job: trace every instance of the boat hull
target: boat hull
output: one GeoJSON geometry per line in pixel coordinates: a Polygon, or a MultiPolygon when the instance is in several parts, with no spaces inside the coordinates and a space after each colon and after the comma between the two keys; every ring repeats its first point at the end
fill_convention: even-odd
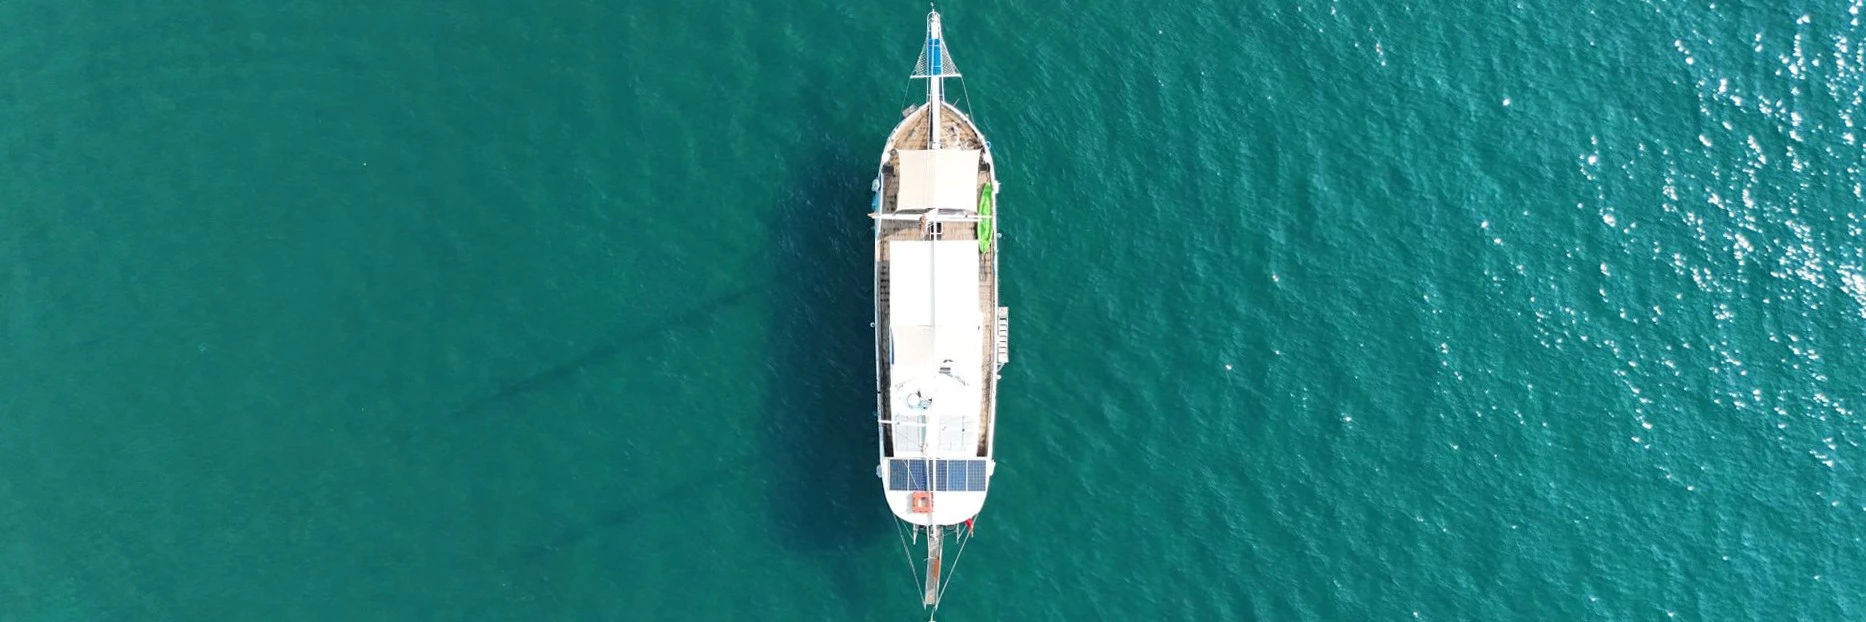
{"type": "Polygon", "coordinates": [[[944,101],[937,116],[929,103],[911,109],[890,133],[879,161],[870,208],[875,220],[874,273],[879,474],[891,510],[903,521],[919,525],[957,525],[974,517],[982,508],[994,462],[996,403],[999,371],[1008,357],[1005,338],[1008,313],[998,305],[998,182],[989,144],[969,115],[944,101]],[[930,407],[909,399],[917,397],[940,405],[930,407]],[[938,149],[929,149],[938,131],[938,149]],[[937,307],[922,314],[918,306],[937,307]]]}

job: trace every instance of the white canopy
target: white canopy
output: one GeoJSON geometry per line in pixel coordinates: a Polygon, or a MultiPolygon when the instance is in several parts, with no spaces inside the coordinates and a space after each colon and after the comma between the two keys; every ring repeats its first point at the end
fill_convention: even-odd
{"type": "Polygon", "coordinates": [[[976,150],[902,150],[898,152],[900,185],[896,210],[949,209],[976,211],[978,195],[978,172],[981,151],[976,150]]]}
{"type": "Polygon", "coordinates": [[[979,252],[976,240],[888,240],[890,295],[888,314],[890,325],[897,328],[917,327],[964,328],[977,329],[982,323],[982,313],[979,301],[979,252]]]}
{"type": "Polygon", "coordinates": [[[891,344],[892,412],[895,420],[909,424],[894,427],[896,447],[904,455],[925,451],[927,455],[974,456],[981,423],[981,397],[984,337],[978,285],[979,255],[976,240],[903,240],[888,242],[890,297],[888,308],[891,344]]]}

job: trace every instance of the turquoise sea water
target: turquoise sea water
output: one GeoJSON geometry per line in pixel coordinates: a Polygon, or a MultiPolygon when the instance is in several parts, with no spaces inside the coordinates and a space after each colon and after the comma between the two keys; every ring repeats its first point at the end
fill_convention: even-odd
{"type": "MultiPolygon", "coordinates": [[[[914,620],[924,616],[873,474],[868,188],[883,137],[917,92],[907,81],[926,8],[917,2],[178,2],[20,2],[0,10],[0,417],[0,620],[914,620]]],[[[1015,310],[992,494],[940,620],[1857,620],[1866,615],[1865,461],[1866,233],[1866,65],[1859,2],[1017,2],[942,4],[951,50],[1000,164],[1005,302],[1015,310]]]]}

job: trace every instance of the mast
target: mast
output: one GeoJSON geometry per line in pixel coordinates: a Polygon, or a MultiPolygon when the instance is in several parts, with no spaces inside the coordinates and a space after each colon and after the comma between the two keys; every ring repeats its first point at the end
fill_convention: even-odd
{"type": "Polygon", "coordinates": [[[935,525],[929,528],[928,551],[925,591],[923,602],[925,606],[932,607],[937,606],[940,595],[940,575],[943,537],[939,526],[935,525]]]}
{"type": "Polygon", "coordinates": [[[941,149],[940,134],[943,109],[943,79],[960,76],[953,64],[944,46],[938,11],[930,11],[928,19],[927,38],[912,78],[927,78],[927,94],[930,118],[929,149],[941,149]]]}
{"type": "Polygon", "coordinates": [[[943,97],[943,77],[939,75],[942,69],[941,29],[938,12],[929,12],[927,51],[931,64],[927,90],[931,116],[930,137],[930,149],[940,149],[940,134],[943,97]]]}
{"type": "MultiPolygon", "coordinates": [[[[923,529],[927,536],[923,599],[923,605],[936,612],[939,606],[945,579],[942,575],[944,528],[936,521],[932,510],[941,472],[931,444],[943,423],[936,424],[933,413],[922,410],[919,421],[897,419],[904,413],[891,411],[888,424],[920,426],[922,430],[920,452],[921,467],[925,472],[924,489],[910,486],[915,517],[903,519],[917,538],[923,529]]],[[[943,80],[961,77],[944,43],[940,14],[930,9],[927,19],[926,37],[911,79],[926,79],[927,115],[925,119],[929,126],[926,149],[941,150],[944,118],[943,80]]],[[[942,205],[929,209],[923,214],[874,215],[878,220],[965,221],[979,222],[986,216],[941,215],[941,209],[957,207],[942,205]]],[[[955,538],[960,544],[960,553],[967,539],[955,528],[955,538]]],[[[909,127],[909,121],[902,121],[902,128],[909,127]]],[[[942,375],[950,371],[942,368],[942,375]]]]}

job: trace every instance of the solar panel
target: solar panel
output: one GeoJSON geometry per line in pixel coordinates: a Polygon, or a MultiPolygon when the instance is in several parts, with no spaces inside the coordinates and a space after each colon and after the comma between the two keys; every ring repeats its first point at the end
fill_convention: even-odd
{"type": "Polygon", "coordinates": [[[943,461],[936,463],[937,476],[935,480],[939,486],[938,490],[968,490],[966,474],[963,462],[957,462],[943,461]]]}
{"type": "Polygon", "coordinates": [[[891,460],[889,472],[889,490],[904,490],[923,491],[927,490],[926,462],[919,460],[891,460]]]}
{"type": "Polygon", "coordinates": [[[890,461],[888,490],[903,491],[986,491],[986,460],[937,460],[932,462],[933,468],[930,481],[934,488],[929,488],[928,462],[924,460],[896,459],[890,461]]]}

